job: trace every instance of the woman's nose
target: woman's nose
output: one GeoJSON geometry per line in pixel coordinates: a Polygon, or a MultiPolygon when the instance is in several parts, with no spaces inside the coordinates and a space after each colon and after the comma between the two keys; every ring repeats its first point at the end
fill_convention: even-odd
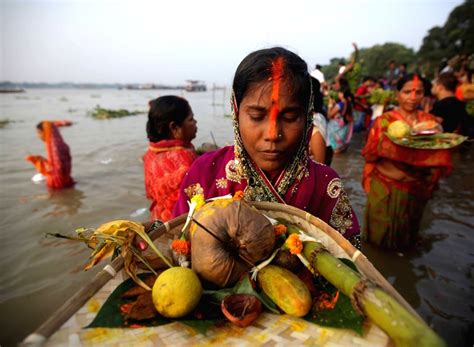
{"type": "Polygon", "coordinates": [[[281,125],[280,123],[277,119],[273,125],[271,120],[270,119],[267,123],[267,128],[265,134],[265,138],[267,141],[271,141],[273,142],[277,141],[281,139],[281,125]]]}

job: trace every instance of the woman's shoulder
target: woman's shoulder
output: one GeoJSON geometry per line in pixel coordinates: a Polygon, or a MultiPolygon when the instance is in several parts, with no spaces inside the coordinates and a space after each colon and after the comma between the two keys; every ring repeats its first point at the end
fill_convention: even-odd
{"type": "Polygon", "coordinates": [[[316,179],[319,183],[317,184],[323,185],[327,185],[332,181],[336,179],[340,180],[340,177],[336,171],[332,168],[324,164],[310,160],[311,169],[315,172],[316,179]]]}

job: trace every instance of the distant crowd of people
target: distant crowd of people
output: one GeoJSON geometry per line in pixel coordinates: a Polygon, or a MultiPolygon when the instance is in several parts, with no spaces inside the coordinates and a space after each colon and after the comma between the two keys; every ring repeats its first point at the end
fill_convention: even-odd
{"type": "MultiPolygon", "coordinates": [[[[332,155],[344,152],[348,148],[354,131],[367,130],[366,143],[362,153],[366,162],[363,172],[363,186],[368,196],[363,225],[363,235],[368,241],[389,249],[402,249],[414,244],[423,210],[440,178],[452,171],[451,150],[415,149],[397,145],[385,135],[391,123],[400,120],[412,126],[424,122],[440,123],[445,131],[472,136],[472,118],[466,112],[464,100],[472,98],[472,69],[463,63],[464,72],[449,69],[450,63],[441,69],[437,77],[430,83],[420,75],[407,72],[407,65],[389,61],[387,73],[380,78],[364,77],[353,94],[346,78],[356,63],[358,50],[354,43],[355,53],[350,64],[342,63],[333,82],[326,81],[319,65],[310,74],[306,63],[295,53],[280,47],[258,50],[244,58],[235,71],[231,101],[235,144],[198,155],[191,141],[196,137],[197,127],[192,108],[185,99],[177,96],[163,96],[150,101],[146,130],[149,146],[144,158],[145,193],[151,201],[150,211],[152,220],[166,221],[188,211],[188,199],[202,193],[206,199],[243,191],[247,200],[279,202],[300,208],[323,220],[347,238],[355,247],[360,247],[360,226],[338,174],[330,167],[332,155]],[[393,92],[396,104],[387,101],[380,105],[371,105],[370,96],[376,89],[393,92]]],[[[50,122],[42,122],[38,128],[39,135],[46,143],[48,158],[29,157],[39,171],[47,175],[49,188],[63,188],[72,186],[70,150],[62,139],[56,126],[50,122]]]]}
{"type": "MultiPolygon", "coordinates": [[[[321,162],[331,163],[330,153],[342,153],[348,148],[353,132],[358,132],[370,129],[375,119],[387,111],[397,106],[396,93],[400,91],[399,82],[406,79],[409,74],[406,63],[397,64],[394,60],[390,60],[383,76],[363,76],[356,88],[352,90],[347,78],[352,71],[358,59],[358,47],[354,44],[355,50],[349,65],[343,60],[339,61],[338,73],[331,83],[326,80],[321,65],[317,64],[311,74],[319,83],[321,92],[327,101],[321,108],[314,117],[315,137],[314,143],[321,143],[331,147],[326,153],[330,155],[325,157],[320,150],[317,154],[317,145],[312,152],[313,158],[321,162]],[[373,95],[379,96],[373,101],[373,95]]],[[[441,62],[436,77],[431,81],[420,74],[416,74],[423,85],[424,94],[418,109],[435,115],[445,132],[462,134],[474,138],[474,117],[468,114],[466,108],[466,101],[474,100],[474,86],[472,76],[474,69],[474,56],[459,55],[452,59],[441,62]]],[[[419,70],[414,66],[413,71],[419,70]]]]}

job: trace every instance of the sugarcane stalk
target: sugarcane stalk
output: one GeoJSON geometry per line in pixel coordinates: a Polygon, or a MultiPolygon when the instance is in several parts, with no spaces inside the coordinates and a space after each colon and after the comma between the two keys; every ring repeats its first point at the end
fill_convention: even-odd
{"type": "Polygon", "coordinates": [[[305,242],[302,254],[307,259],[308,259],[316,271],[343,293],[350,298],[354,298],[354,294],[359,307],[368,318],[376,324],[392,338],[396,346],[415,346],[419,347],[428,346],[446,346],[445,342],[424,322],[413,315],[409,312],[392,297],[383,290],[372,285],[364,285],[366,281],[355,271],[338,259],[329,253],[321,243],[317,242],[305,242]]]}

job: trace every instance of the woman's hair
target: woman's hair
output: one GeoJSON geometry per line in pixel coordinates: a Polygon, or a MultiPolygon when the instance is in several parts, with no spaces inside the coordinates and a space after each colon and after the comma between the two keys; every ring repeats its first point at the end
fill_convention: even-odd
{"type": "Polygon", "coordinates": [[[425,79],[423,79],[420,75],[416,74],[412,73],[411,74],[407,74],[406,76],[400,78],[397,83],[397,90],[400,91],[406,83],[413,80],[415,76],[416,75],[417,75],[424,88],[425,88],[425,79]]]}
{"type": "Polygon", "coordinates": [[[454,93],[458,84],[458,80],[456,76],[453,73],[449,72],[444,72],[446,73],[442,73],[437,77],[435,82],[442,85],[446,90],[451,92],[454,93]]]}
{"type": "Polygon", "coordinates": [[[160,97],[149,102],[150,109],[148,115],[148,120],[146,126],[147,136],[150,142],[155,142],[169,138],[171,134],[169,125],[173,120],[179,127],[191,112],[191,108],[188,102],[183,98],[172,95],[160,97]]]}
{"type": "Polygon", "coordinates": [[[345,100],[344,104],[344,108],[341,113],[343,117],[346,124],[352,121],[353,115],[352,116],[353,110],[352,104],[354,100],[354,97],[352,93],[348,84],[341,87],[340,91],[343,95],[345,100]]]}
{"type": "Polygon", "coordinates": [[[323,107],[323,95],[321,92],[321,87],[320,83],[316,78],[312,77],[311,76],[311,80],[313,92],[313,106],[314,112],[316,112],[324,115],[325,117],[325,113],[323,107]]]}
{"type": "Polygon", "coordinates": [[[288,82],[289,92],[294,95],[306,114],[308,111],[311,93],[311,83],[306,62],[293,52],[281,47],[275,47],[264,49],[253,52],[244,58],[237,68],[233,82],[233,89],[237,108],[250,89],[260,82],[268,81],[272,74],[272,63],[279,57],[283,57],[283,78],[288,82]]]}

